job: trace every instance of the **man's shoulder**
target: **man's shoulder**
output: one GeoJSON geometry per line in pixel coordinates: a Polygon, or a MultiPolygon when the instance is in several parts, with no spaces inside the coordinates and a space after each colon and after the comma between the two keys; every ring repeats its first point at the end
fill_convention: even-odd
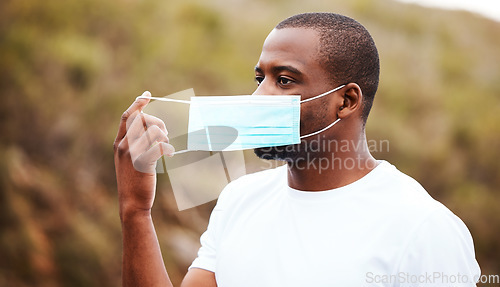
{"type": "Polygon", "coordinates": [[[383,160],[380,165],[380,172],[376,175],[378,175],[373,182],[380,189],[386,192],[388,196],[393,196],[396,198],[402,199],[406,198],[425,202],[435,202],[435,201],[421,184],[417,180],[402,172],[393,165],[383,160]]]}
{"type": "Polygon", "coordinates": [[[396,167],[384,161],[383,174],[376,183],[379,194],[375,195],[371,195],[377,202],[380,208],[393,211],[393,214],[398,214],[396,221],[403,220],[408,222],[421,223],[433,216],[438,216],[442,215],[451,216],[455,216],[445,205],[433,198],[429,192],[415,179],[397,169],[396,167]]]}
{"type": "Polygon", "coordinates": [[[383,161],[381,167],[370,182],[370,186],[354,199],[360,201],[362,197],[366,202],[365,209],[369,210],[370,217],[366,220],[373,226],[377,226],[377,230],[383,234],[392,234],[392,238],[400,242],[405,247],[412,243],[413,249],[403,252],[410,252],[424,248],[430,244],[446,246],[447,242],[457,245],[449,250],[466,246],[470,247],[472,241],[469,231],[461,219],[442,203],[433,198],[418,181],[402,172],[392,165],[383,161]],[[456,238],[460,238],[461,242],[456,242],[456,238]]]}

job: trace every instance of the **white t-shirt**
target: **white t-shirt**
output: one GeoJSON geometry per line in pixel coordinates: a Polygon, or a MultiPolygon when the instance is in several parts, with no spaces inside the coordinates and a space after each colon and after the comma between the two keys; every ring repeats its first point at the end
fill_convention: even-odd
{"type": "Polygon", "coordinates": [[[481,271],[475,259],[472,237],[463,222],[443,205],[432,198],[418,182],[397,170],[393,165],[381,160],[379,165],[364,177],[349,185],[331,190],[316,192],[301,191],[290,188],[287,184],[287,165],[245,176],[229,184],[222,193],[212,213],[207,231],[201,237],[202,246],[190,268],[201,268],[214,272],[219,287],[334,286],[473,286],[481,271]]]}

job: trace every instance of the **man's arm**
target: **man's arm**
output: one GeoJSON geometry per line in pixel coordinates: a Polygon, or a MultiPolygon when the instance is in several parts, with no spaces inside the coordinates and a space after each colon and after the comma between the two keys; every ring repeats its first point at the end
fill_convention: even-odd
{"type": "Polygon", "coordinates": [[[160,248],[149,211],[145,211],[123,216],[122,221],[123,247],[122,276],[123,286],[173,286],[169,278],[163,262],[160,248]]]}
{"type": "Polygon", "coordinates": [[[181,287],[217,287],[216,281],[215,279],[215,275],[213,272],[202,269],[196,268],[191,268],[186,275],[181,285],[181,287]]]}
{"type": "MultiPolygon", "coordinates": [[[[142,109],[148,104],[149,100],[145,99],[138,99],[123,113],[117,136],[114,143],[114,153],[123,239],[123,253],[122,272],[123,286],[173,286],[168,276],[163,259],[151,216],[151,209],[154,201],[156,185],[156,175],[155,170],[156,160],[163,155],[171,155],[175,149],[168,143],[167,131],[163,122],[157,118],[141,113],[142,109]]],[[[209,287],[216,286],[214,273],[208,271],[192,268],[183,282],[183,287],[205,286],[209,287]]],[[[146,92],[142,95],[151,95],[146,92]]]]}

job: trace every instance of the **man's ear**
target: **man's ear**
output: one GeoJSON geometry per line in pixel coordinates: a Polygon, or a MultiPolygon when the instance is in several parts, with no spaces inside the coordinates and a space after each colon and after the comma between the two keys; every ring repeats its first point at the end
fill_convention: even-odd
{"type": "Polygon", "coordinates": [[[355,113],[361,109],[363,96],[362,91],[358,84],[354,83],[349,83],[339,91],[343,93],[342,95],[343,99],[343,103],[338,109],[338,118],[344,119],[355,113]]]}

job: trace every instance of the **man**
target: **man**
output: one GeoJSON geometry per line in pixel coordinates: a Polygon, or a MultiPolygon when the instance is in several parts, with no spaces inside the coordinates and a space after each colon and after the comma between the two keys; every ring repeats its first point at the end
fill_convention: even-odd
{"type": "MultiPolygon", "coordinates": [[[[465,286],[475,286],[474,280],[479,274],[471,236],[463,222],[445,207],[431,198],[419,184],[386,162],[375,160],[368,151],[364,128],[378,86],[379,70],[378,52],[370,35],[362,25],[350,18],[332,13],[307,13],[291,17],[278,24],[266,39],[255,70],[258,87],[254,94],[277,95],[285,94],[300,95],[303,101],[337,88],[326,96],[302,103],[300,129],[302,135],[316,134],[305,138],[297,145],[255,149],[255,153],[261,158],[285,160],[287,165],[243,177],[229,184],[222,193],[212,213],[207,231],[201,237],[201,247],[181,286],[465,286]],[[352,143],[351,148],[339,148],[338,142],[352,143]]],[[[149,100],[141,99],[135,101],[122,117],[115,145],[115,158],[123,235],[123,286],[171,286],[162,258],[150,213],[154,198],[156,178],[154,171],[155,162],[162,154],[171,155],[174,149],[169,143],[164,122],[140,112],[149,100]],[[143,173],[136,171],[134,164],[141,164],[143,173]]]]}

